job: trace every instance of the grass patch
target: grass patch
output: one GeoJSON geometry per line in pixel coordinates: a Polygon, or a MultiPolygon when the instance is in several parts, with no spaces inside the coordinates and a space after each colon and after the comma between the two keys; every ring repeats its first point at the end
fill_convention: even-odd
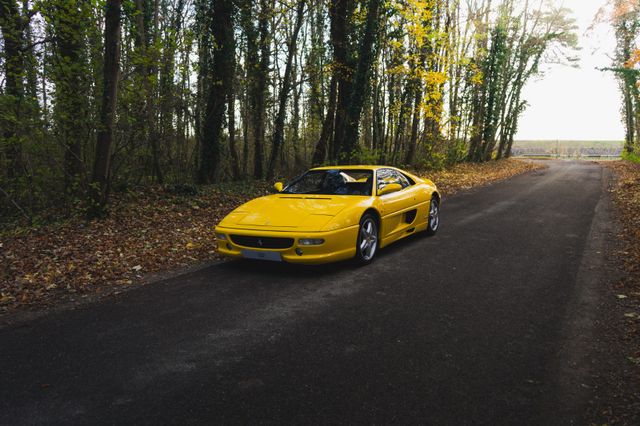
{"type": "Polygon", "coordinates": [[[622,159],[635,163],[640,164],[640,155],[636,152],[631,153],[624,151],[622,154],[622,159]]]}

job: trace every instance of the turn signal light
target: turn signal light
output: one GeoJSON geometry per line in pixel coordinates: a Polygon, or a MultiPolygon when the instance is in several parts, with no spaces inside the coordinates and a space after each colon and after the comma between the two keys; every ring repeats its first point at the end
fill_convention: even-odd
{"type": "Polygon", "coordinates": [[[308,246],[316,245],[320,245],[324,243],[326,241],[323,239],[299,239],[298,242],[299,245],[308,246]]]}

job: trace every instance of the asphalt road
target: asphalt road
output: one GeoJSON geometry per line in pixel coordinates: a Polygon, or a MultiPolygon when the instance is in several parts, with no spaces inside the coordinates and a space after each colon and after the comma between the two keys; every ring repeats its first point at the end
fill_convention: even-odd
{"type": "Polygon", "coordinates": [[[593,397],[592,370],[597,367],[591,352],[598,339],[592,322],[603,290],[605,237],[610,230],[609,209],[605,194],[606,171],[596,164],[575,162],[548,162],[549,168],[443,200],[441,229],[433,239],[417,236],[381,251],[375,263],[362,269],[346,264],[310,268],[239,261],[221,263],[128,292],[108,300],[0,329],[0,424],[76,423],[89,424],[228,424],[232,423],[313,424],[583,424],[588,401],[593,397]]]}

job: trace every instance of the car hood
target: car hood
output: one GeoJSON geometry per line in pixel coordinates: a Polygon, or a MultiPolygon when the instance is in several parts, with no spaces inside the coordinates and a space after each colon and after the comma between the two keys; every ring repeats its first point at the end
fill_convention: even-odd
{"type": "Polygon", "coordinates": [[[328,196],[292,195],[278,194],[255,199],[239,207],[224,218],[220,225],[224,227],[258,229],[271,228],[295,230],[319,231],[335,216],[347,207],[360,201],[361,197],[355,196],[328,196]]]}

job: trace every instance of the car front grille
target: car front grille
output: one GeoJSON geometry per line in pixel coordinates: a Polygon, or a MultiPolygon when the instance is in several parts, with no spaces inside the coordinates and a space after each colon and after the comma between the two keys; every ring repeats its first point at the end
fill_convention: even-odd
{"type": "Polygon", "coordinates": [[[284,249],[292,247],[294,243],[294,238],[265,237],[238,235],[230,235],[232,242],[238,245],[246,247],[269,249],[284,249]]]}

